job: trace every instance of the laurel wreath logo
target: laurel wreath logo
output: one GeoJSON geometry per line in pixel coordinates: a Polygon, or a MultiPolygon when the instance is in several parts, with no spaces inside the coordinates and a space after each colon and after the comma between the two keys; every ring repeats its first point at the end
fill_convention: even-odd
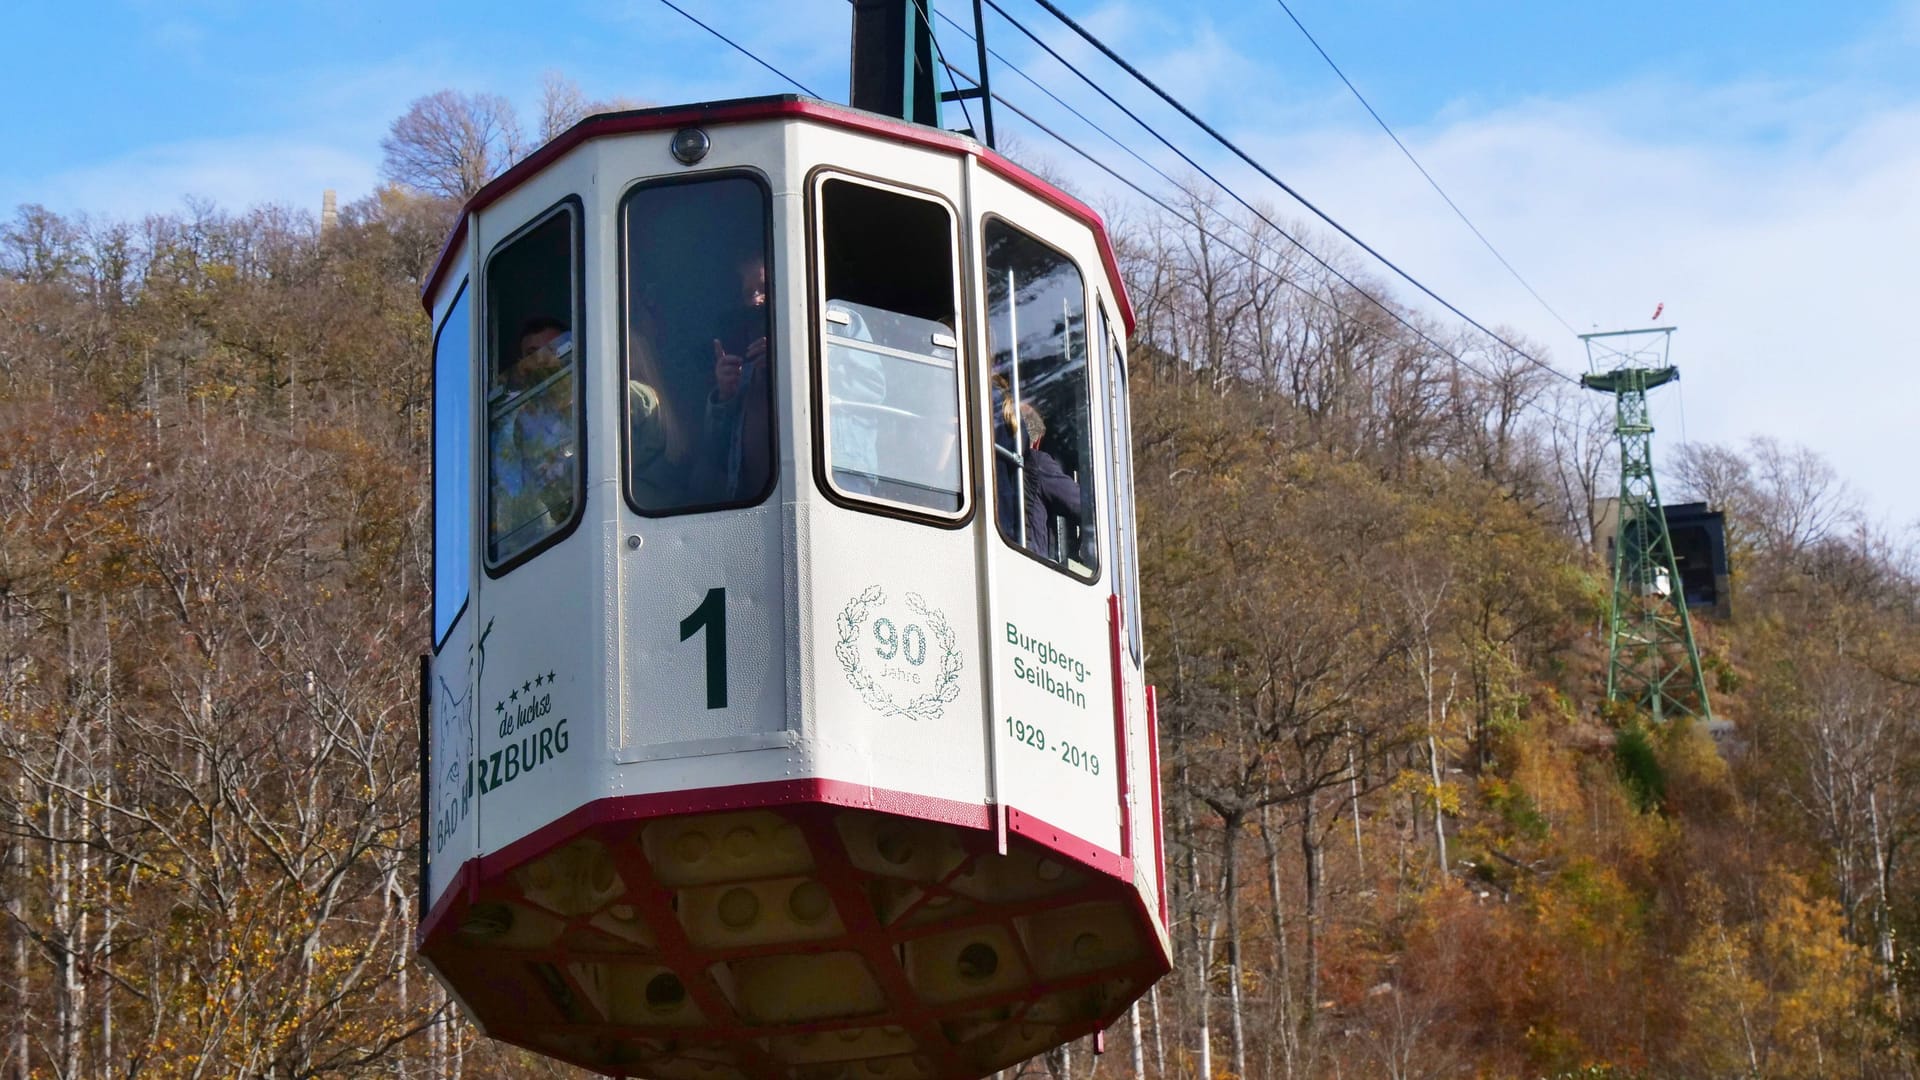
{"type": "Polygon", "coordinates": [[[932,688],[903,704],[864,671],[858,644],[861,632],[875,608],[887,602],[887,593],[881,586],[871,585],[850,601],[836,619],[838,638],[834,651],[851,684],[867,705],[885,716],[903,716],[918,720],[934,720],[943,715],[945,704],[957,698],[960,689],[958,679],[963,663],[951,628],[943,613],[928,604],[920,594],[908,591],[904,598],[907,607],[925,621],[934,646],[939,649],[940,665],[932,688]]]}

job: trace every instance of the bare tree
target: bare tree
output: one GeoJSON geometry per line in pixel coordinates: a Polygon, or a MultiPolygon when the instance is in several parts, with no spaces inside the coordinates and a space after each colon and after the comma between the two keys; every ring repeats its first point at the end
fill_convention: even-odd
{"type": "Polygon", "coordinates": [[[557,71],[550,70],[542,74],[539,126],[539,137],[542,143],[549,141],[594,111],[577,84],[557,71]]]}
{"type": "Polygon", "coordinates": [[[1559,497],[1556,512],[1568,533],[1594,551],[1602,542],[1594,535],[1599,521],[1596,504],[1601,495],[1603,479],[1614,457],[1613,414],[1597,394],[1563,385],[1550,386],[1546,399],[1545,446],[1559,497]]]}
{"type": "Polygon", "coordinates": [[[1787,447],[1771,437],[1761,436],[1750,440],[1749,451],[1753,465],[1755,522],[1758,538],[1772,553],[1792,557],[1860,521],[1859,501],[1833,467],[1816,452],[1804,446],[1787,447]]]}
{"type": "Polygon", "coordinates": [[[394,121],[383,143],[382,175],[393,182],[428,193],[465,200],[525,153],[522,131],[510,102],[500,95],[443,90],[414,101],[405,114],[394,121]]]}
{"type": "Polygon", "coordinates": [[[641,100],[620,96],[596,100],[587,98],[576,83],[556,70],[549,70],[543,74],[539,124],[539,137],[542,143],[550,141],[581,120],[596,114],[642,108],[647,104],[641,100]]]}

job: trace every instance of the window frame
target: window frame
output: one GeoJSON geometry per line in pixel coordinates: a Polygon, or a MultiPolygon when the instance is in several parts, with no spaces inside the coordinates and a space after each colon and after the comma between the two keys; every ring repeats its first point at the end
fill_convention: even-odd
{"type": "Polygon", "coordinates": [[[981,489],[972,449],[976,423],[974,383],[978,339],[971,324],[969,255],[964,242],[965,217],[946,193],[829,164],[815,166],[806,176],[807,320],[812,475],[817,490],[837,507],[953,530],[970,525],[981,501],[981,489]],[[823,190],[829,180],[843,180],[878,190],[935,203],[947,214],[952,255],[951,274],[956,331],[955,375],[960,465],[960,509],[952,513],[841,490],[831,481],[827,425],[825,305],[824,286],[825,240],[823,190]]]}
{"type": "Polygon", "coordinates": [[[430,618],[435,629],[432,651],[436,657],[472,603],[471,558],[474,538],[473,459],[476,442],[473,438],[473,385],[472,306],[462,310],[462,304],[469,300],[470,277],[463,276],[455,290],[446,315],[434,330],[431,349],[433,359],[430,383],[430,460],[433,478],[430,505],[430,534],[433,538],[431,575],[432,587],[430,618]],[[441,598],[439,586],[440,553],[439,526],[442,510],[439,497],[438,454],[440,428],[439,389],[439,353],[441,340],[457,314],[464,314],[467,322],[468,346],[466,353],[465,373],[469,391],[466,425],[468,432],[468,490],[466,500],[469,531],[467,535],[469,578],[463,584],[460,604],[447,620],[444,633],[438,632],[441,598]]]}
{"type": "Polygon", "coordinates": [[[537,541],[501,562],[492,563],[485,538],[490,522],[493,485],[493,457],[490,430],[476,444],[484,444],[481,497],[475,507],[481,511],[482,567],[488,578],[499,579],[572,535],[584,521],[589,457],[587,413],[586,409],[587,357],[585,302],[586,269],[585,262],[586,218],[582,196],[572,192],[547,207],[491,247],[481,268],[482,330],[484,334],[482,376],[478,397],[485,405],[492,375],[500,359],[492,353],[497,339],[493,320],[496,310],[491,292],[491,272],[495,259],[508,248],[561,213],[572,215],[570,264],[572,311],[570,329],[573,357],[576,460],[573,508],[568,519],[537,541]]]}
{"type": "MultiPolygon", "coordinates": [[[[986,314],[989,294],[986,284],[987,248],[985,234],[990,223],[997,222],[1052,252],[1073,268],[1081,281],[1083,345],[1087,355],[1082,359],[1085,374],[1089,424],[1104,426],[1104,408],[1097,404],[1101,389],[1093,374],[1095,367],[1090,320],[1098,308],[1092,285],[1083,265],[1059,246],[1020,224],[1007,214],[990,211],[979,216],[976,249],[978,254],[973,286],[978,289],[982,314],[980,361],[982,380],[991,380],[992,370],[991,316],[986,314]]],[[[1071,560],[1055,562],[1032,551],[1005,533],[996,519],[992,529],[1011,550],[1074,581],[1091,587],[1101,584],[1106,570],[1104,565],[1094,567],[1091,575],[1084,576],[1071,570],[1071,560]]],[[[1101,489],[1103,469],[1089,462],[1095,505],[1093,517],[1099,529],[1101,489]]],[[[1088,453],[1104,456],[1105,451],[1095,445],[1103,441],[1104,433],[1088,432],[1088,453]]],[[[997,483],[990,462],[984,482],[990,486],[997,483]]],[[[990,439],[993,418],[989,415],[986,419],[990,439]]],[[[992,497],[997,501],[998,493],[995,489],[992,497]]]]}
{"type": "Polygon", "coordinates": [[[774,221],[773,186],[763,171],[748,167],[731,167],[636,179],[621,190],[616,201],[613,226],[616,252],[617,365],[616,378],[621,432],[618,437],[620,470],[618,487],[626,507],[640,517],[657,520],[693,514],[713,513],[758,507],[780,488],[781,468],[780,380],[785,376],[777,367],[782,360],[779,307],[781,294],[774,221]],[[719,503],[692,504],[665,510],[642,509],[634,498],[631,458],[631,420],[626,386],[629,378],[631,342],[631,280],[630,251],[627,243],[629,207],[641,192],[673,186],[707,183],[729,179],[748,179],[759,189],[763,214],[763,249],[767,277],[768,345],[772,362],[768,365],[768,445],[771,458],[764,488],[749,498],[719,503]]]}
{"type": "Polygon", "coordinates": [[[1109,516],[1115,561],[1114,589],[1120,597],[1126,628],[1129,652],[1136,667],[1144,661],[1144,632],[1140,586],[1139,537],[1134,493],[1135,473],[1131,433],[1131,373],[1121,335],[1114,331],[1115,324],[1103,304],[1098,310],[1103,352],[1110,360],[1103,368],[1118,379],[1110,379],[1104,401],[1118,406],[1118,412],[1105,418],[1108,434],[1109,516]]]}

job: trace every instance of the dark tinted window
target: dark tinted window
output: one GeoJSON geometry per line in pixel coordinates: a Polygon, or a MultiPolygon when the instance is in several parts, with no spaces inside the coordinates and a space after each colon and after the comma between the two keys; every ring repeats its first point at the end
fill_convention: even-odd
{"type": "Polygon", "coordinates": [[[437,332],[434,349],[433,489],[434,493],[434,644],[437,649],[467,601],[472,569],[473,508],[472,503],[472,450],[473,442],[471,329],[467,287],[463,284],[456,300],[437,332]]]}
{"type": "Polygon", "coordinates": [[[985,269],[994,439],[996,514],[1001,532],[1008,542],[1089,581],[1099,570],[1092,446],[1094,438],[1088,367],[1084,280],[1076,266],[1064,255],[997,219],[985,224],[985,269]]]}
{"type": "Polygon", "coordinates": [[[627,195],[622,204],[626,389],[626,491],[638,511],[654,515],[749,505],[761,501],[775,482],[772,327],[769,265],[770,233],[767,191],[756,179],[738,175],[641,186],[627,195]]]}
{"type": "Polygon", "coordinates": [[[579,415],[580,357],[576,215],[571,206],[560,209],[497,249],[487,268],[488,342],[488,561],[491,566],[503,565],[573,523],[583,498],[579,415]]]}

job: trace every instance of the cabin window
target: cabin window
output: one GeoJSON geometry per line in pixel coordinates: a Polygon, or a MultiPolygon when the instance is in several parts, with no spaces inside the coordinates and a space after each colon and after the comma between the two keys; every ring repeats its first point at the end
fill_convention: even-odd
{"type": "Polygon", "coordinates": [[[774,420],[770,218],[768,189],[755,175],[725,175],[645,184],[627,193],[621,205],[625,391],[625,491],[630,504],[638,513],[655,516],[747,506],[763,501],[777,480],[774,420]]]}
{"type": "Polygon", "coordinates": [[[1102,310],[1099,321],[1107,374],[1108,402],[1109,534],[1113,539],[1115,588],[1120,596],[1130,653],[1136,665],[1142,660],[1137,540],[1135,524],[1129,393],[1125,353],[1102,310]]]}
{"type": "Polygon", "coordinates": [[[818,184],[820,287],[816,300],[817,338],[823,355],[820,367],[822,472],[831,491],[845,497],[943,517],[962,517],[966,503],[956,291],[954,220],[946,206],[935,199],[835,177],[818,184]]]}
{"type": "Polygon", "coordinates": [[[487,266],[488,568],[501,570],[561,537],[577,520],[584,497],[582,467],[580,289],[577,203],[562,205],[497,248],[487,266]]]}
{"type": "Polygon", "coordinates": [[[1064,255],[1002,221],[989,218],[983,228],[988,341],[991,353],[990,407],[994,437],[995,512],[1002,535],[1011,545],[1087,581],[1097,578],[1099,560],[1092,447],[1095,438],[1092,418],[1084,278],[1073,262],[1064,255]]]}
{"type": "Polygon", "coordinates": [[[434,648],[439,648],[467,603],[472,565],[472,371],[470,314],[466,284],[462,282],[456,299],[437,331],[434,344],[433,401],[433,462],[434,588],[433,592],[434,648]]]}

